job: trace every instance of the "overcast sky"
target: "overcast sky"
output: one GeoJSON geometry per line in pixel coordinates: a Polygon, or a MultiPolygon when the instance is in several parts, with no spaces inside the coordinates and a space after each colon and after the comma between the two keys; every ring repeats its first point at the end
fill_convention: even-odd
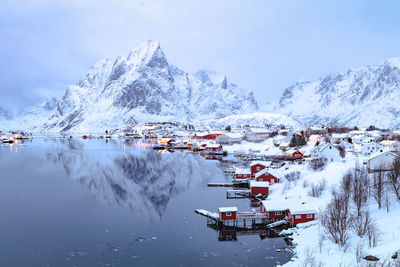
{"type": "Polygon", "coordinates": [[[314,80],[331,72],[344,72],[349,68],[377,64],[388,58],[400,56],[400,1],[355,1],[349,0],[337,1],[304,1],[206,0],[157,1],[99,0],[0,0],[0,105],[19,111],[29,105],[37,103],[42,97],[61,96],[67,85],[75,83],[95,63],[102,58],[128,54],[143,39],[159,40],[169,62],[191,73],[203,68],[215,69],[243,87],[252,90],[261,106],[271,100],[278,99],[284,89],[299,80],[314,80]]]}

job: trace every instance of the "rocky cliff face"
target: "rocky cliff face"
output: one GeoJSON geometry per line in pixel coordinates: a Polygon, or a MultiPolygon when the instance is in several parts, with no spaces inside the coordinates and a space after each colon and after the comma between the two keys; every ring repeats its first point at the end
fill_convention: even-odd
{"type": "Polygon", "coordinates": [[[321,79],[314,82],[299,82],[286,89],[280,99],[276,112],[285,114],[309,123],[331,123],[352,126],[366,126],[373,125],[384,128],[400,127],[400,58],[392,58],[377,66],[368,66],[356,69],[351,69],[345,73],[337,74],[331,74],[321,79]]]}
{"type": "Polygon", "coordinates": [[[30,124],[35,130],[56,131],[96,131],[115,127],[119,127],[139,121],[192,121],[206,119],[220,118],[229,115],[253,112],[259,109],[252,93],[230,82],[225,76],[218,81],[213,81],[210,72],[202,71],[196,74],[190,74],[170,64],[167,59],[158,42],[149,40],[141,43],[126,56],[121,56],[114,60],[105,59],[95,64],[81,80],[67,88],[62,99],[57,102],[54,109],[50,112],[45,107],[51,107],[55,103],[44,103],[27,111],[19,120],[27,122],[29,117],[30,124]]]}

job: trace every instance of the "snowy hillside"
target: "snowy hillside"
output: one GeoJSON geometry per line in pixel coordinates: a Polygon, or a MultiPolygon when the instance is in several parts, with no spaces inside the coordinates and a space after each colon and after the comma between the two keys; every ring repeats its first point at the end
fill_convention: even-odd
{"type": "Polygon", "coordinates": [[[299,122],[285,115],[274,113],[269,113],[257,112],[253,113],[229,116],[216,120],[210,121],[206,121],[203,123],[219,127],[224,127],[228,126],[235,127],[247,125],[251,127],[277,126],[282,125],[296,129],[301,128],[302,124],[299,122]]]}
{"type": "Polygon", "coordinates": [[[304,121],[308,123],[335,123],[353,126],[366,126],[373,125],[384,128],[395,127],[400,126],[400,58],[392,58],[377,66],[368,66],[350,70],[345,73],[337,74],[331,74],[320,80],[313,82],[299,82],[286,89],[280,99],[278,107],[275,111],[304,121]]]}
{"type": "Polygon", "coordinates": [[[55,104],[51,102],[31,108],[23,115],[15,120],[10,127],[19,128],[29,127],[33,130],[56,131],[97,131],[122,126],[140,121],[189,121],[219,118],[234,114],[239,114],[257,111],[258,107],[252,93],[230,82],[226,77],[205,71],[201,71],[196,74],[190,74],[174,66],[170,65],[158,42],[149,40],[141,43],[126,56],[121,56],[114,60],[105,59],[95,64],[81,80],[67,88],[62,99],[55,104]],[[47,108],[55,106],[52,111],[47,108]]]}

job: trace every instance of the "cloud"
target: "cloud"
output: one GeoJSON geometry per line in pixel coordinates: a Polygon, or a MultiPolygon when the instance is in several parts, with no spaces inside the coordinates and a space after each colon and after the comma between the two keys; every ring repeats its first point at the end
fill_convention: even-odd
{"type": "MultiPolygon", "coordinates": [[[[372,1],[311,1],[213,0],[185,1],[171,0],[136,1],[130,0],[111,1],[107,0],[83,0],[79,1],[61,0],[37,0],[33,1],[13,0],[3,0],[0,9],[0,73],[0,93],[10,99],[25,99],[16,103],[21,107],[35,103],[38,97],[57,92],[63,92],[66,86],[79,80],[93,64],[105,57],[111,58],[127,54],[143,39],[159,40],[170,62],[186,70],[194,72],[201,68],[215,69],[227,75],[228,79],[254,91],[261,103],[279,97],[284,88],[302,77],[306,80],[312,80],[331,72],[345,71],[349,68],[378,63],[386,58],[399,55],[400,39],[400,18],[395,11],[400,5],[395,1],[387,1],[384,6],[372,1]],[[19,88],[12,91],[8,88],[19,88]]],[[[6,98],[2,96],[0,103],[4,102],[6,98]]]]}

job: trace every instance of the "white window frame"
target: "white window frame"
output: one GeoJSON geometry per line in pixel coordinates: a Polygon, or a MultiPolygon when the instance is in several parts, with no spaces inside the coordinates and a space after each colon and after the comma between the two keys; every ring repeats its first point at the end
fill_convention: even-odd
{"type": "Polygon", "coordinates": [[[313,215],[311,214],[307,214],[307,217],[308,219],[313,217],[313,215]]]}
{"type": "Polygon", "coordinates": [[[302,215],[295,215],[295,219],[301,219],[302,215]]]}
{"type": "Polygon", "coordinates": [[[232,216],[232,212],[227,212],[224,214],[228,217],[232,216]]]}
{"type": "Polygon", "coordinates": [[[275,211],[275,215],[282,215],[282,211],[275,211]]]}

